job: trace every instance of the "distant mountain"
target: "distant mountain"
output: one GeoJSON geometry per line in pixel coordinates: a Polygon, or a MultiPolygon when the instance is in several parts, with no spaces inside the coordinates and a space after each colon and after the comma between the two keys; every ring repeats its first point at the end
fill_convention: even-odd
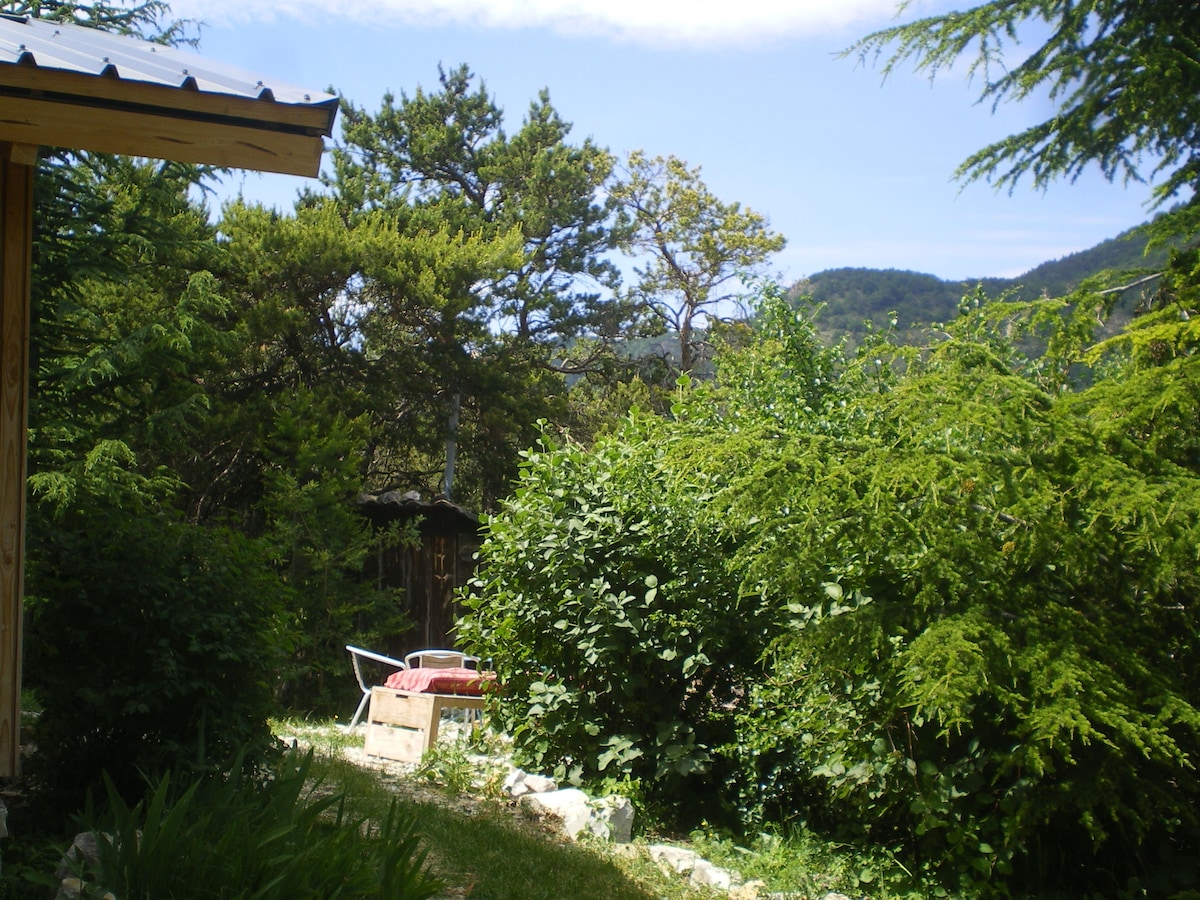
{"type": "Polygon", "coordinates": [[[823,331],[833,334],[864,332],[866,319],[879,329],[887,328],[888,313],[897,312],[901,330],[955,319],[962,296],[981,284],[988,297],[1008,296],[1012,299],[1034,299],[1040,296],[1064,296],[1084,280],[1106,269],[1141,271],[1160,268],[1166,261],[1167,251],[1161,247],[1146,255],[1146,225],[1141,225],[1089,249],[1041,264],[1015,279],[984,278],[947,282],[932,275],[893,269],[840,268],[819,272],[793,286],[795,293],[807,293],[824,306],[818,321],[823,331]]]}

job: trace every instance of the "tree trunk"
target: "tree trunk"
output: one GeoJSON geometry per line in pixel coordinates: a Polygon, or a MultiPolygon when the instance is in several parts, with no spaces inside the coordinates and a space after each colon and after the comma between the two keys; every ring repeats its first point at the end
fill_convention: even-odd
{"type": "Polygon", "coordinates": [[[461,401],[461,394],[457,392],[452,397],[448,426],[448,431],[445,446],[445,465],[442,489],[442,494],[447,501],[452,500],[452,491],[457,452],[457,438],[461,401]]]}

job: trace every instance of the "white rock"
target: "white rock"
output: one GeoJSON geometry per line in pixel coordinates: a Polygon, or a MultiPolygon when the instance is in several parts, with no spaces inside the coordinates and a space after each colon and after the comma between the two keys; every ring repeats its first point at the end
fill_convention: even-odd
{"type": "Polygon", "coordinates": [[[700,858],[695,861],[690,874],[690,881],[693,885],[712,888],[718,890],[728,891],[734,885],[734,878],[731,872],[715,865],[704,859],[700,858]]]}
{"type": "Polygon", "coordinates": [[[524,779],[524,784],[534,793],[543,793],[558,790],[558,784],[552,777],[533,774],[527,774],[524,779]]]}
{"type": "Polygon", "coordinates": [[[503,785],[503,790],[516,799],[531,793],[543,793],[557,790],[558,786],[554,779],[540,775],[529,774],[517,768],[507,776],[503,785]]]}
{"type": "Polygon", "coordinates": [[[634,817],[634,809],[630,799],[617,795],[611,795],[590,801],[592,815],[589,824],[589,831],[596,837],[616,843],[622,844],[631,842],[634,817]]]}
{"type": "Polygon", "coordinates": [[[651,858],[663,868],[681,874],[686,874],[691,872],[696,862],[700,857],[693,851],[683,848],[666,845],[651,845],[646,849],[651,858]]]}
{"type": "MultiPolygon", "coordinates": [[[[717,866],[699,856],[695,851],[671,845],[652,845],[647,848],[648,855],[665,871],[670,871],[687,876],[693,885],[717,890],[728,891],[741,881],[740,875],[717,866]]],[[[752,898],[758,896],[756,887],[754,891],[745,895],[752,898]]]]}
{"type": "Polygon", "coordinates": [[[60,861],[56,870],[56,876],[62,879],[66,879],[81,868],[90,868],[96,866],[99,860],[99,838],[95,832],[82,832],[75,835],[72,845],[60,861]]]}
{"type": "Polygon", "coordinates": [[[583,791],[571,788],[536,793],[523,794],[520,798],[521,802],[536,811],[550,813],[561,820],[563,833],[575,840],[584,832],[604,840],[623,843],[631,840],[634,810],[629,799],[614,795],[597,800],[590,799],[583,791]]]}
{"type": "Polygon", "coordinates": [[[562,831],[573,839],[587,828],[592,812],[587,795],[581,790],[569,788],[549,792],[525,794],[521,799],[522,803],[537,811],[549,813],[560,819],[562,831]]]}
{"type": "Polygon", "coordinates": [[[510,772],[506,777],[502,785],[502,789],[505,793],[514,798],[518,798],[530,792],[524,785],[524,781],[526,774],[523,770],[515,769],[510,772]]]}

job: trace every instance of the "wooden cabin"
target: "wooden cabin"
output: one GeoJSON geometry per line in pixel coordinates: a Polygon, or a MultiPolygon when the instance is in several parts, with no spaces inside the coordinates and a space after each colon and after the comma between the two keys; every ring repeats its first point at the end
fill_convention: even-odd
{"type": "Polygon", "coordinates": [[[455,591],[467,583],[475,570],[475,556],[481,544],[481,521],[473,513],[442,498],[423,500],[417,492],[390,491],[382,494],[363,494],[357,505],[377,528],[415,522],[420,538],[419,545],[382,548],[368,566],[367,576],[381,588],[397,588],[403,591],[404,611],[416,626],[387,643],[387,654],[398,657],[417,649],[455,647],[453,625],[464,609],[455,600],[455,591]]]}

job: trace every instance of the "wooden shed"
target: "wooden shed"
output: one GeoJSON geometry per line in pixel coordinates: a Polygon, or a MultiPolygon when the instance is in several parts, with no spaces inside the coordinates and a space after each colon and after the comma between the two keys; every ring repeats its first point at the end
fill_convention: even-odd
{"type": "Polygon", "coordinates": [[[359,501],[359,509],[378,527],[415,522],[420,538],[418,546],[383,548],[370,563],[366,575],[381,588],[398,588],[404,592],[404,610],[416,627],[398,637],[386,648],[392,656],[400,656],[417,649],[454,647],[453,625],[463,611],[455,601],[455,590],[466,584],[475,570],[475,555],[481,544],[481,523],[476,515],[442,498],[422,500],[418,493],[393,491],[381,494],[364,494],[359,501]]]}
{"type": "Polygon", "coordinates": [[[26,455],[26,408],[29,376],[29,299],[33,214],[32,190],[39,146],[53,146],[316,177],[326,136],[331,136],[338,105],[337,98],[203,59],[195,53],[84,27],[23,16],[0,14],[0,778],[19,773],[21,610],[23,586],[26,455]]]}

